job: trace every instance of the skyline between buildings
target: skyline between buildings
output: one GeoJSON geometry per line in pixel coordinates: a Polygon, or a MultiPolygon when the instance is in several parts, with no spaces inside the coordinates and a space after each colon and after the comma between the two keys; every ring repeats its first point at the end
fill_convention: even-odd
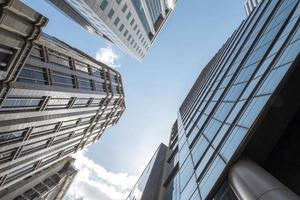
{"type": "MultiPolygon", "coordinates": [[[[162,114],[178,100],[179,95],[169,98],[160,110],[153,103],[163,104],[164,100],[159,92],[170,93],[177,86],[172,79],[183,85],[192,78],[181,73],[176,80],[176,74],[182,67],[186,71],[194,65],[184,58],[184,54],[168,54],[164,48],[160,53],[165,64],[159,64],[160,69],[150,65],[132,76],[127,76],[131,66],[113,69],[72,46],[79,47],[68,39],[78,34],[65,29],[69,24],[60,27],[52,24],[51,34],[42,33],[43,26],[47,28],[47,19],[18,0],[3,0],[0,5],[6,12],[1,12],[0,35],[1,88],[0,113],[0,148],[1,152],[0,175],[0,197],[4,199],[61,199],[67,192],[72,183],[76,185],[65,199],[126,199],[158,200],[247,199],[263,196],[267,199],[280,195],[285,199],[297,200],[299,196],[297,158],[299,110],[298,80],[299,50],[299,0],[263,0],[257,6],[234,32],[210,61],[203,67],[199,76],[178,110],[178,116],[170,132],[159,128],[157,124],[166,122],[162,118],[175,119],[162,114]],[[124,90],[131,96],[133,90],[129,90],[130,80],[136,88],[141,85],[142,94],[138,92],[130,98],[131,110],[133,106],[140,111],[134,115],[131,125],[118,130],[109,144],[110,148],[126,152],[126,145],[132,140],[131,147],[145,145],[135,139],[134,129],[138,130],[140,139],[152,143],[146,135],[147,127],[141,130],[140,123],[148,124],[149,132],[170,135],[168,146],[161,144],[130,193],[125,181],[130,180],[127,173],[116,174],[95,164],[98,157],[103,156],[119,165],[124,165],[119,157],[107,149],[95,151],[93,143],[112,133],[103,135],[105,129],[113,125],[128,122],[119,120],[125,109],[124,90]],[[78,170],[74,166],[74,160],[70,156],[88,146],[93,150],[89,156],[94,156],[90,160],[80,154],[83,162],[78,170]],[[156,79],[151,70],[164,78],[169,84],[160,84],[151,81],[156,79]],[[172,70],[164,73],[167,63],[172,63],[172,70]],[[53,30],[62,32],[67,37],[57,37],[53,30]],[[147,108],[157,120],[147,118],[147,108]],[[122,137],[122,132],[129,132],[126,138],[122,137]],[[141,106],[146,99],[146,106],[141,106]],[[157,91],[151,93],[152,88],[157,91]]],[[[187,47],[191,50],[192,43],[179,43],[183,41],[203,41],[204,28],[193,39],[191,30],[189,37],[173,40],[169,48],[187,47]]],[[[126,160],[136,165],[139,161],[138,155],[144,153],[143,148],[131,154],[126,160]]],[[[110,13],[109,6],[113,1],[99,0],[96,9],[103,9],[110,13]]],[[[189,52],[191,59],[202,60],[202,53],[189,52]]],[[[88,50],[94,46],[82,37],[74,38],[84,42],[88,50]]],[[[32,2],[28,5],[46,5],[39,2],[32,2]]],[[[54,8],[46,7],[40,10],[47,9],[51,12],[54,8]]],[[[153,9],[153,16],[160,14],[153,9]]],[[[189,5],[201,5],[198,1],[189,5]]],[[[212,37],[213,31],[205,39],[212,37]]]]}

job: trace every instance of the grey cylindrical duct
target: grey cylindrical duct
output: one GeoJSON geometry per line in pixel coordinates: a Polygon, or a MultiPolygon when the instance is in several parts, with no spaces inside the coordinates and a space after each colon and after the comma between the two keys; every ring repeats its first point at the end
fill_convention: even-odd
{"type": "Polygon", "coordinates": [[[241,160],[231,167],[228,178],[231,187],[240,200],[300,200],[300,198],[265,170],[252,161],[246,160],[241,160]]]}

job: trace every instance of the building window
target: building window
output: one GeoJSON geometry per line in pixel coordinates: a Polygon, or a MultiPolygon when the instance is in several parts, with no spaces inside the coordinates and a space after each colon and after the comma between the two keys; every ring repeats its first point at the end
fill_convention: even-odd
{"type": "Polygon", "coordinates": [[[9,49],[2,46],[0,46],[0,67],[1,67],[0,69],[2,69],[6,70],[11,59],[13,54],[13,51],[9,50],[9,49]]]}
{"type": "Polygon", "coordinates": [[[101,4],[100,3],[100,8],[104,11],[106,8],[108,4],[108,1],[107,0],[103,0],[101,4]]]}
{"type": "Polygon", "coordinates": [[[33,187],[41,194],[45,194],[48,190],[48,188],[44,185],[41,183],[40,183],[35,186],[33,187]]]}
{"type": "Polygon", "coordinates": [[[68,107],[70,100],[70,98],[52,98],[48,101],[47,105],[47,109],[46,107],[47,111],[49,109],[64,109],[68,107]]]}
{"type": "Polygon", "coordinates": [[[7,183],[20,177],[34,170],[35,166],[35,162],[34,164],[31,164],[16,170],[7,175],[5,183],[7,183]]]}
{"type": "Polygon", "coordinates": [[[80,121],[80,125],[85,124],[87,124],[91,122],[93,118],[94,117],[84,117],[86,118],[81,118],[80,121]]]}
{"type": "Polygon", "coordinates": [[[71,88],[75,88],[74,77],[72,75],[59,72],[53,71],[52,74],[52,84],[55,86],[71,88]]]}
{"type": "Polygon", "coordinates": [[[122,0],[116,0],[117,4],[120,4],[122,0]]]}
{"type": "Polygon", "coordinates": [[[22,152],[20,154],[21,157],[37,151],[38,151],[47,147],[49,140],[45,140],[46,139],[36,142],[28,144],[24,146],[23,145],[22,152]]]}
{"type": "Polygon", "coordinates": [[[95,90],[98,91],[105,92],[106,90],[105,91],[105,87],[102,83],[98,82],[95,82],[95,90]]]}
{"type": "Polygon", "coordinates": [[[16,149],[11,149],[13,150],[3,151],[5,152],[0,152],[0,163],[3,163],[9,161],[13,158],[14,154],[16,151],[16,149]]]}
{"type": "Polygon", "coordinates": [[[124,33],[125,38],[126,37],[128,33],[128,31],[127,29],[124,33]]]}
{"type": "Polygon", "coordinates": [[[87,64],[80,62],[76,60],[75,63],[75,69],[80,71],[83,72],[90,74],[88,73],[90,73],[89,66],[87,64]]]}
{"type": "Polygon", "coordinates": [[[24,196],[25,196],[30,199],[36,199],[40,196],[35,190],[31,189],[27,190],[29,191],[24,192],[24,196]]]}
{"type": "Polygon", "coordinates": [[[93,99],[91,103],[90,104],[90,105],[97,106],[102,105],[102,100],[104,99],[99,98],[97,99],[93,99]],[[100,103],[101,103],[101,104],[100,105],[100,103]]]}
{"type": "Polygon", "coordinates": [[[49,57],[50,63],[54,64],[56,66],[61,67],[65,67],[70,69],[71,67],[70,62],[70,58],[67,56],[58,52],[54,51],[50,49],[48,49],[49,51],[48,50],[49,54],[49,57]]]}
{"type": "Polygon", "coordinates": [[[21,130],[15,130],[13,131],[0,133],[0,144],[1,144],[5,143],[19,140],[23,137],[27,130],[28,129],[23,129],[21,130]]]}
{"type": "Polygon", "coordinates": [[[94,67],[92,67],[92,73],[93,75],[101,78],[104,79],[104,72],[100,69],[98,69],[94,67]]]}
{"type": "Polygon", "coordinates": [[[114,22],[115,23],[113,24],[117,26],[120,21],[119,17],[117,17],[114,22]]]}
{"type": "Polygon", "coordinates": [[[53,154],[49,156],[48,156],[42,160],[41,166],[43,166],[55,160],[59,157],[59,154],[57,153],[55,153],[53,154]]]}
{"type": "Polygon", "coordinates": [[[72,131],[62,134],[56,136],[53,141],[52,145],[56,145],[60,143],[69,139],[70,139],[71,134],[72,136],[73,131],[72,131]]]}
{"type": "Polygon", "coordinates": [[[136,31],[137,27],[137,25],[134,26],[134,31],[136,31]]]}
{"type": "Polygon", "coordinates": [[[111,9],[108,14],[108,17],[111,19],[113,16],[115,12],[113,9],[111,9]]]}
{"type": "Polygon", "coordinates": [[[130,35],[129,35],[127,40],[130,41],[130,40],[132,36],[130,35]]]}
{"type": "Polygon", "coordinates": [[[130,11],[129,11],[126,17],[128,21],[130,19],[131,15],[132,15],[130,11]]]}
{"type": "Polygon", "coordinates": [[[28,83],[37,84],[46,85],[47,83],[47,78],[46,74],[45,69],[35,67],[31,66],[25,65],[21,71],[17,80],[19,82],[24,82],[28,83]]]}
{"type": "Polygon", "coordinates": [[[124,25],[122,24],[119,29],[119,30],[121,33],[124,28],[124,25]]]}
{"type": "Polygon", "coordinates": [[[132,46],[134,42],[134,39],[132,39],[131,44],[132,46]]]}
{"type": "Polygon", "coordinates": [[[75,102],[74,103],[73,107],[75,108],[76,107],[84,107],[88,106],[88,102],[89,103],[91,99],[89,98],[77,98],[75,102]]]}
{"type": "Polygon", "coordinates": [[[74,145],[74,146],[68,148],[64,150],[63,149],[62,155],[66,155],[72,153],[76,150],[78,145],[74,145]]]}
{"type": "Polygon", "coordinates": [[[133,18],[130,23],[131,27],[134,23],[135,21],[133,18]]]}
{"type": "Polygon", "coordinates": [[[77,78],[78,86],[79,89],[92,90],[93,86],[92,88],[92,84],[91,80],[83,78],[77,78]]]}
{"type": "Polygon", "coordinates": [[[41,97],[8,97],[3,104],[1,108],[1,111],[5,111],[20,110],[28,110],[35,109],[39,108],[43,98],[41,97]]]}
{"type": "Polygon", "coordinates": [[[74,119],[76,120],[64,121],[60,129],[61,130],[63,130],[73,128],[77,125],[78,121],[78,119],[74,119]]]}
{"type": "Polygon", "coordinates": [[[137,35],[139,35],[140,31],[139,29],[136,34],[137,35]]]}
{"type": "Polygon", "coordinates": [[[122,12],[125,13],[128,7],[127,4],[124,4],[123,9],[122,7],[122,12]]]}
{"type": "Polygon", "coordinates": [[[49,178],[48,177],[45,181],[44,179],[44,184],[51,188],[54,186],[55,186],[55,182],[49,178]]]}
{"type": "Polygon", "coordinates": [[[59,124],[57,123],[52,123],[54,124],[50,124],[39,126],[37,126],[32,129],[30,138],[33,138],[41,136],[46,134],[53,133],[57,128],[59,124]]]}
{"type": "Polygon", "coordinates": [[[43,59],[42,47],[38,45],[35,45],[32,50],[30,54],[30,57],[34,59],[40,60],[44,60],[43,59]]]}

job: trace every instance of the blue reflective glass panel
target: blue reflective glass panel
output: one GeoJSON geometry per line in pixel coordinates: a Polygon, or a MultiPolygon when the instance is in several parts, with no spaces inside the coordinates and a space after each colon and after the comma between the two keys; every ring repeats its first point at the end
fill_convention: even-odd
{"type": "Polygon", "coordinates": [[[248,129],[237,127],[233,129],[233,130],[230,134],[223,146],[220,152],[221,156],[222,154],[223,158],[225,158],[227,162],[231,159],[232,155],[234,154],[244,138],[248,130],[248,129]]]}
{"type": "Polygon", "coordinates": [[[213,162],[211,166],[201,181],[199,187],[200,185],[200,190],[201,196],[204,200],[205,199],[209,193],[216,182],[223,171],[225,167],[225,163],[223,162],[219,156],[217,156],[215,160],[213,162]]]}
{"type": "Polygon", "coordinates": [[[262,96],[253,98],[251,102],[244,113],[243,114],[241,118],[238,123],[240,125],[244,127],[250,128],[258,116],[268,100],[270,96],[268,95],[264,96],[262,96]]]}

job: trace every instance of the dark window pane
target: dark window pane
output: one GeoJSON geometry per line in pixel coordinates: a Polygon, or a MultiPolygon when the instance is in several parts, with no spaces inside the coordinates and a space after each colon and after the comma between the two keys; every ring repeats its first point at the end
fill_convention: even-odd
{"type": "Polygon", "coordinates": [[[55,86],[66,87],[71,88],[75,88],[74,79],[72,75],[59,72],[53,71],[52,76],[52,84],[55,86]]]}
{"type": "Polygon", "coordinates": [[[77,78],[78,86],[79,90],[80,89],[92,90],[93,89],[91,80],[82,78],[77,78]]]}
{"type": "Polygon", "coordinates": [[[108,1],[106,0],[102,0],[102,4],[101,2],[100,7],[102,10],[105,10],[108,4],[108,1]]]}
{"type": "Polygon", "coordinates": [[[229,161],[243,140],[247,132],[247,129],[239,127],[235,127],[237,128],[234,128],[230,135],[227,139],[222,148],[220,152],[226,160],[229,161]]]}
{"type": "Polygon", "coordinates": [[[4,132],[0,133],[0,143],[4,143],[14,141],[19,140],[23,137],[27,130],[28,129],[24,129],[20,130],[16,130],[8,132],[4,132]]]}
{"type": "Polygon", "coordinates": [[[47,84],[47,78],[45,69],[43,69],[31,66],[25,65],[21,71],[17,80],[17,81],[22,82],[30,83],[35,84],[40,84],[44,85],[47,84]]]}
{"type": "Polygon", "coordinates": [[[114,22],[115,23],[113,24],[117,26],[120,21],[119,17],[117,17],[114,22]]]}
{"type": "Polygon", "coordinates": [[[2,105],[2,106],[0,110],[3,111],[21,110],[26,110],[35,109],[39,108],[43,98],[41,97],[8,97],[2,105]]]}
{"type": "Polygon", "coordinates": [[[120,33],[124,28],[124,25],[122,24],[119,29],[120,33]]]}
{"type": "Polygon", "coordinates": [[[128,21],[130,19],[131,15],[132,15],[130,11],[129,11],[126,17],[128,21]]]}
{"type": "Polygon", "coordinates": [[[13,158],[14,154],[16,151],[16,149],[11,149],[13,150],[3,151],[5,152],[0,152],[0,163],[3,163],[9,161],[13,158]]]}
{"type": "Polygon", "coordinates": [[[7,48],[3,46],[0,46],[0,70],[6,70],[9,63],[12,57],[13,53],[13,51],[12,51],[7,48]]]}
{"type": "Polygon", "coordinates": [[[108,17],[111,19],[113,16],[115,12],[113,9],[111,9],[108,14],[108,17]]]}
{"type": "Polygon", "coordinates": [[[128,7],[125,3],[122,9],[123,14],[125,11],[126,13],[126,11],[128,7]]]}

